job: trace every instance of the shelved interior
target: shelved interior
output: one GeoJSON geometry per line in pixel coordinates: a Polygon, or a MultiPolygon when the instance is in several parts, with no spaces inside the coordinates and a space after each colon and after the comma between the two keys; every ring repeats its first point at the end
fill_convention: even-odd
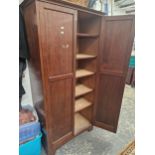
{"type": "MultiPolygon", "coordinates": [[[[76,111],[75,114],[75,119],[74,124],[75,122],[74,127],[74,134],[77,135],[82,132],[86,130],[87,130],[92,127],[92,111],[93,113],[92,109],[93,110],[91,106],[89,105],[88,107],[82,110],[76,111]]],[[[83,103],[82,101],[81,103],[83,103]]]]}
{"type": "Polygon", "coordinates": [[[88,87],[83,84],[77,84],[75,90],[75,97],[78,97],[84,95],[93,91],[94,90],[88,87]]]}
{"type": "Polygon", "coordinates": [[[76,72],[76,78],[79,78],[92,75],[94,74],[94,72],[86,70],[87,69],[78,69],[76,72]]]}
{"type": "Polygon", "coordinates": [[[74,130],[74,134],[76,135],[83,131],[87,130],[92,126],[93,106],[94,108],[96,85],[96,80],[97,60],[98,51],[100,28],[100,17],[93,14],[88,13],[79,11],[78,14],[78,25],[77,40],[77,44],[76,65],[76,77],[75,98],[75,106],[74,110],[75,114],[74,120],[75,118],[74,130]]]}
{"type": "Polygon", "coordinates": [[[92,35],[90,34],[95,35],[97,35],[95,36],[99,35],[100,19],[100,17],[94,14],[92,14],[85,12],[79,11],[78,14],[78,25],[79,23],[78,28],[78,34],[85,34],[92,35]]]}
{"type": "Polygon", "coordinates": [[[75,129],[74,134],[76,135],[81,132],[86,128],[89,128],[91,125],[89,121],[83,116],[79,113],[76,113],[75,116],[75,129]]]}
{"type": "Polygon", "coordinates": [[[75,104],[75,112],[77,112],[81,111],[81,110],[86,108],[92,105],[92,102],[89,101],[83,97],[82,97],[78,99],[76,99],[75,104]]]}
{"type": "Polygon", "coordinates": [[[91,59],[96,57],[96,55],[86,54],[82,53],[78,53],[76,56],[77,61],[78,60],[87,59],[91,59]]]}

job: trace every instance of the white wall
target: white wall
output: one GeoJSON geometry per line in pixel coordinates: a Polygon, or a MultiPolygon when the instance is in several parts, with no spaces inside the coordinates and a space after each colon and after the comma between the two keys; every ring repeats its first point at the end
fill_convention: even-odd
{"type": "Polygon", "coordinates": [[[19,4],[20,4],[25,0],[19,0],[19,4]]]}
{"type": "Polygon", "coordinates": [[[26,69],[23,74],[24,76],[22,81],[24,89],[25,89],[25,93],[22,97],[22,101],[21,104],[23,105],[27,105],[28,104],[33,106],[32,95],[31,90],[30,79],[29,75],[29,71],[28,64],[26,68],[26,69]]]}

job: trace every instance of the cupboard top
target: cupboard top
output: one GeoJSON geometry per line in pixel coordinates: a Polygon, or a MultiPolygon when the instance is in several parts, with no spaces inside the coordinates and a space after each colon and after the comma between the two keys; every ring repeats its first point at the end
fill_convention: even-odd
{"type": "Polygon", "coordinates": [[[33,2],[39,1],[42,2],[46,2],[46,3],[58,5],[74,9],[81,11],[83,11],[94,14],[101,16],[104,16],[105,13],[91,9],[86,7],[77,5],[72,3],[61,0],[25,0],[21,3],[20,7],[21,5],[22,8],[27,6],[28,5],[33,2]]]}

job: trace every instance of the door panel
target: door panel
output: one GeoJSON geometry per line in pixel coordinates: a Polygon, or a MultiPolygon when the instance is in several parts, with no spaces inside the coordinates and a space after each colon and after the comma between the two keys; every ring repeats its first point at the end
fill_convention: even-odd
{"type": "Polygon", "coordinates": [[[63,74],[72,73],[73,71],[73,46],[72,42],[73,38],[73,20],[74,16],[71,14],[65,13],[63,12],[53,11],[49,9],[45,9],[44,13],[45,25],[45,31],[44,33],[46,37],[44,42],[46,49],[46,55],[48,66],[47,65],[48,73],[51,76],[61,75],[63,74]]]}
{"type": "Polygon", "coordinates": [[[72,118],[73,120],[72,111],[73,111],[72,107],[72,93],[73,95],[72,79],[70,79],[66,78],[66,79],[57,80],[50,83],[50,90],[49,95],[50,93],[49,102],[50,102],[49,105],[51,119],[50,120],[51,128],[53,135],[52,133],[52,138],[54,142],[58,140],[58,139],[71,132],[72,132],[72,118]]]}
{"type": "Polygon", "coordinates": [[[106,28],[105,37],[104,41],[105,41],[104,45],[105,45],[103,50],[102,53],[103,57],[101,59],[101,69],[104,70],[110,70],[108,71],[123,73],[124,71],[124,64],[126,59],[127,51],[126,53],[129,38],[130,34],[129,30],[131,30],[132,22],[127,20],[117,21],[107,21],[106,19],[106,25],[105,23],[106,28]],[[123,26],[120,26],[121,25],[123,26]]]}
{"type": "MultiPolygon", "coordinates": [[[[101,96],[103,97],[99,97],[98,103],[100,103],[99,107],[98,105],[97,108],[96,119],[98,122],[102,122],[106,125],[112,130],[115,130],[114,126],[117,126],[118,112],[119,114],[121,104],[122,96],[122,91],[119,90],[122,90],[124,87],[124,85],[122,77],[105,74],[100,74],[100,83],[99,96],[101,96]],[[111,99],[110,97],[111,95],[111,99]]],[[[108,129],[107,126],[106,129],[108,129]]]]}
{"type": "Polygon", "coordinates": [[[134,16],[116,16],[114,17],[104,17],[102,21],[102,28],[101,32],[102,34],[100,39],[101,41],[100,43],[101,45],[99,65],[98,80],[98,91],[97,102],[95,110],[95,125],[113,132],[116,132],[119,116],[123,95],[125,84],[125,80],[128,68],[129,59],[131,54],[134,37],[134,16]]]}

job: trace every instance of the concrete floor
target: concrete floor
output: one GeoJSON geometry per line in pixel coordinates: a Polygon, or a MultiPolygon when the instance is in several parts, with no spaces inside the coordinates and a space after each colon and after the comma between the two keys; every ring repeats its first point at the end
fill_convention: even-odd
{"type": "MultiPolygon", "coordinates": [[[[59,149],[57,150],[56,155],[118,155],[121,150],[130,142],[134,139],[135,131],[135,97],[135,90],[129,86],[126,85],[123,100],[120,116],[117,133],[115,134],[105,130],[95,127],[94,128],[91,132],[85,132],[78,136],[73,139],[59,149]]],[[[41,155],[45,155],[44,150],[41,155]]]]}

